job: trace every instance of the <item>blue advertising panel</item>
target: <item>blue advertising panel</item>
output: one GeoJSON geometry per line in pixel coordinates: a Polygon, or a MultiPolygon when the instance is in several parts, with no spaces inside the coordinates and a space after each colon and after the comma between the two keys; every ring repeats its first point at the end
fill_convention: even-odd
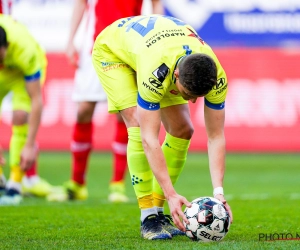
{"type": "Polygon", "coordinates": [[[173,16],[183,20],[193,26],[201,37],[211,45],[216,46],[300,46],[300,0],[164,0],[165,11],[167,15],[173,16]]]}

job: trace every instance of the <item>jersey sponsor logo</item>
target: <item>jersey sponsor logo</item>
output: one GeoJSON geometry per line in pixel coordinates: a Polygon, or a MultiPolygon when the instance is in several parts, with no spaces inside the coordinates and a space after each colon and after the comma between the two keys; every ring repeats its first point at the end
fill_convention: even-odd
{"type": "Polygon", "coordinates": [[[153,92],[159,95],[160,96],[162,96],[162,94],[153,87],[144,82],[143,83],[142,85],[144,86],[144,87],[152,92],[153,92]]]}
{"type": "Polygon", "coordinates": [[[162,65],[160,65],[157,69],[152,72],[153,75],[162,83],[165,79],[169,73],[170,71],[170,70],[164,62],[162,65]]]}
{"type": "Polygon", "coordinates": [[[155,79],[151,77],[149,79],[149,83],[153,86],[158,89],[162,89],[163,87],[162,83],[155,79]]]}
{"type": "Polygon", "coordinates": [[[176,36],[180,35],[183,36],[185,35],[184,30],[181,28],[177,28],[179,29],[175,29],[163,30],[156,33],[148,39],[147,39],[145,43],[149,43],[149,46],[154,43],[155,43],[165,37],[176,36]]]}
{"type": "Polygon", "coordinates": [[[214,90],[218,90],[211,96],[216,96],[220,94],[227,89],[227,85],[225,81],[225,78],[220,78],[217,80],[217,84],[213,87],[214,90]]]}
{"type": "Polygon", "coordinates": [[[104,72],[107,71],[120,68],[129,68],[129,66],[127,64],[123,63],[107,62],[101,62],[102,69],[104,72]]]}
{"type": "Polygon", "coordinates": [[[183,32],[173,32],[169,30],[164,30],[160,32],[151,39],[150,38],[148,44],[146,41],[146,45],[148,48],[150,47],[154,44],[165,38],[172,37],[186,36],[187,35],[183,32]]]}
{"type": "Polygon", "coordinates": [[[109,66],[115,64],[114,62],[101,62],[101,66],[104,67],[109,66]]]}
{"type": "Polygon", "coordinates": [[[216,90],[222,88],[225,84],[225,78],[220,78],[217,80],[217,84],[212,88],[216,90]]]}

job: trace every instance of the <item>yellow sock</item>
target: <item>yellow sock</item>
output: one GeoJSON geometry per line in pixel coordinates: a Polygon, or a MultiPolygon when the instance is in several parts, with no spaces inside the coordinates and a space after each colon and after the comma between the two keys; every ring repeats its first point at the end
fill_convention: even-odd
{"type": "MultiPolygon", "coordinates": [[[[190,144],[190,140],[183,139],[174,137],[166,132],[165,142],[162,145],[162,149],[165,157],[169,174],[173,185],[175,184],[179,176],[183,169],[186,160],[188,149],[190,144]]],[[[153,181],[154,199],[154,204],[158,207],[163,207],[165,199],[164,194],[156,179],[154,177],[153,181]]]]}
{"type": "Polygon", "coordinates": [[[153,193],[153,202],[154,206],[159,207],[164,207],[165,197],[166,196],[158,194],[154,192],[153,193]]]}
{"type": "Polygon", "coordinates": [[[143,209],[152,208],[153,206],[153,198],[152,193],[151,195],[147,195],[142,197],[139,197],[138,200],[139,208],[143,209]]]}
{"type": "Polygon", "coordinates": [[[20,168],[19,166],[11,166],[10,173],[9,181],[10,179],[11,181],[21,183],[24,173],[20,168]]]}
{"type": "Polygon", "coordinates": [[[128,140],[127,153],[128,166],[131,177],[131,180],[140,208],[149,208],[153,207],[152,192],[153,174],[150,168],[146,157],[143,148],[140,133],[140,127],[133,127],[128,129],[129,141],[128,140]]]}
{"type": "Polygon", "coordinates": [[[10,166],[10,175],[9,179],[16,182],[21,182],[24,173],[23,172],[20,168],[20,164],[21,154],[23,148],[25,144],[27,139],[28,130],[28,126],[26,123],[25,125],[15,126],[15,124],[12,128],[12,136],[10,142],[9,156],[10,166]]]}

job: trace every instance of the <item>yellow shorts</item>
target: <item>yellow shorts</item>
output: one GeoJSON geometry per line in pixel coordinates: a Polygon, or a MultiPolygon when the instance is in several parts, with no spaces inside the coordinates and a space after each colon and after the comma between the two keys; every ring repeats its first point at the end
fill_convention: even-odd
{"type": "MultiPolygon", "coordinates": [[[[106,29],[99,35],[95,43],[92,55],[93,64],[102,86],[107,95],[108,107],[108,113],[116,113],[127,108],[137,106],[138,88],[136,77],[136,73],[129,65],[125,63],[116,56],[114,54],[109,48],[106,44],[105,36],[108,29],[106,29]]],[[[168,90],[160,103],[160,107],[162,108],[175,105],[184,104],[189,103],[180,96],[182,95],[176,96],[172,95],[168,90]]]]}
{"type": "MultiPolygon", "coordinates": [[[[30,112],[31,108],[31,100],[26,89],[26,82],[24,78],[24,76],[22,72],[18,70],[13,70],[4,68],[0,70],[0,106],[1,108],[2,101],[6,95],[10,92],[12,92],[12,109],[15,110],[22,110],[28,112],[30,112]]],[[[44,83],[46,74],[46,66],[42,69],[41,74],[41,86],[44,83]]]]}

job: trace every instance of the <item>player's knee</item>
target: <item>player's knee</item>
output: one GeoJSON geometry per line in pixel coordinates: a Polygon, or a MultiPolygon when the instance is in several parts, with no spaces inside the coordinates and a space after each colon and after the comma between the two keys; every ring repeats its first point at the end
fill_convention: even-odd
{"type": "Polygon", "coordinates": [[[190,140],[192,137],[194,132],[194,128],[191,126],[187,126],[183,129],[182,134],[179,138],[190,140]]]}
{"type": "Polygon", "coordinates": [[[27,123],[28,123],[28,113],[25,111],[19,110],[15,110],[14,112],[13,110],[12,123],[14,125],[23,125],[27,123]]]}
{"type": "Polygon", "coordinates": [[[194,130],[193,126],[188,125],[181,127],[181,128],[170,132],[171,135],[178,138],[189,140],[192,138],[194,131],[194,130]]]}

